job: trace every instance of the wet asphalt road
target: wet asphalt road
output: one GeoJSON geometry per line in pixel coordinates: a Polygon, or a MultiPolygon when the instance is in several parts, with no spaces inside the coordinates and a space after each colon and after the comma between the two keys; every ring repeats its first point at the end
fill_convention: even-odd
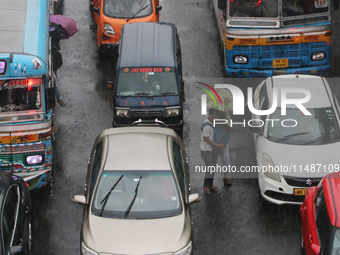
{"type": "MultiPolygon", "coordinates": [[[[222,51],[220,47],[219,37],[209,0],[173,0],[169,1],[159,0],[163,8],[160,14],[160,20],[175,23],[177,27],[181,43],[186,92],[184,141],[191,171],[192,192],[198,192],[203,197],[199,203],[192,205],[192,215],[195,253],[200,255],[229,254],[233,255],[242,254],[299,254],[300,228],[299,206],[276,206],[268,203],[261,198],[257,184],[256,174],[230,175],[233,180],[233,186],[229,188],[223,187],[221,174],[215,175],[215,185],[221,190],[216,194],[208,196],[203,195],[202,182],[205,174],[194,172],[195,166],[204,165],[199,153],[200,131],[199,127],[203,118],[200,114],[200,103],[198,99],[201,93],[196,87],[196,81],[231,83],[243,87],[256,86],[262,79],[225,79],[222,65],[222,51]]],[[[90,13],[88,0],[65,0],[64,15],[73,18],[77,22],[79,33],[67,40],[62,40],[61,47],[64,63],[58,71],[61,93],[67,106],[62,109],[58,104],[55,110],[55,127],[56,133],[55,156],[56,165],[51,190],[43,189],[32,192],[33,206],[33,255],[75,255],[80,253],[80,233],[82,218],[82,206],[72,203],[71,198],[76,194],[83,194],[88,159],[94,139],[103,129],[111,127],[112,115],[109,93],[105,88],[106,82],[114,77],[112,65],[115,61],[102,60],[98,59],[94,24],[90,13]]],[[[247,129],[236,127],[230,140],[231,154],[231,164],[237,167],[244,165],[255,165],[254,153],[250,134],[247,129]]],[[[334,68],[330,77],[338,77],[339,61],[335,61],[339,54],[333,48],[332,60],[334,68]]],[[[339,95],[338,80],[332,80],[333,88],[339,95]]],[[[333,29],[333,41],[340,37],[333,29]]],[[[338,16],[334,25],[338,25],[338,16]]]]}

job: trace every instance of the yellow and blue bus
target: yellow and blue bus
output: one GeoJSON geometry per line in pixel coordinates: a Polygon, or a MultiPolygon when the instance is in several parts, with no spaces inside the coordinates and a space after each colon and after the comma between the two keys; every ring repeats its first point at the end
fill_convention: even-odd
{"type": "Polygon", "coordinates": [[[232,77],[267,77],[280,74],[307,74],[324,75],[330,71],[331,22],[331,11],[339,8],[339,0],[213,0],[213,5],[216,16],[224,54],[224,62],[226,74],[232,77]]]}
{"type": "Polygon", "coordinates": [[[54,135],[53,120],[54,116],[53,109],[55,102],[50,48],[49,27],[49,15],[53,8],[51,0],[22,0],[19,5],[17,1],[2,1],[0,8],[0,15],[2,19],[0,26],[0,170],[12,173],[19,176],[25,180],[31,190],[45,185],[50,181],[53,164],[53,143],[54,135]]]}

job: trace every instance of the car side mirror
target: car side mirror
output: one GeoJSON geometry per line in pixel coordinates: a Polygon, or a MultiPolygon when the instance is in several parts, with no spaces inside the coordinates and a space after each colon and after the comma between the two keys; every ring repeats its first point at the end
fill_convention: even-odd
{"type": "Polygon", "coordinates": [[[320,254],[320,250],[321,250],[319,245],[313,244],[311,246],[311,251],[312,249],[313,253],[319,255],[320,254]]]}
{"type": "Polygon", "coordinates": [[[110,81],[107,81],[107,89],[113,91],[114,89],[114,82],[110,81]]]}
{"type": "Polygon", "coordinates": [[[263,122],[261,122],[258,120],[251,120],[248,122],[248,126],[251,132],[259,134],[261,134],[262,130],[263,122]]]}
{"type": "Polygon", "coordinates": [[[161,9],[162,11],[162,6],[157,6],[156,8],[156,12],[154,13],[158,14],[161,9]]]}
{"type": "Polygon", "coordinates": [[[22,252],[22,246],[14,246],[10,247],[10,255],[21,254],[22,252]]]}
{"type": "Polygon", "coordinates": [[[87,205],[85,196],[83,195],[75,195],[72,200],[73,202],[79,204],[83,205],[87,205]]]}
{"type": "Polygon", "coordinates": [[[199,201],[201,200],[201,198],[198,193],[193,193],[195,194],[190,194],[188,199],[188,203],[189,205],[199,201]]]}
{"type": "Polygon", "coordinates": [[[99,8],[97,7],[93,7],[93,11],[98,13],[99,12],[99,8]]]}

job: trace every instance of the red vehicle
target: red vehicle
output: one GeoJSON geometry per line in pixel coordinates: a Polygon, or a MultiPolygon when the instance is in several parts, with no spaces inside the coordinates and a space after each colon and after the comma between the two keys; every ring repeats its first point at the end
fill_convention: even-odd
{"type": "Polygon", "coordinates": [[[159,0],[94,0],[92,3],[94,15],[94,20],[97,25],[97,45],[102,50],[113,48],[117,48],[119,44],[121,27],[126,23],[135,22],[159,22],[159,11],[163,8],[159,4],[159,0]]]}
{"type": "Polygon", "coordinates": [[[302,253],[307,255],[311,254],[316,255],[320,254],[325,255],[340,255],[340,172],[334,173],[325,176],[316,187],[310,187],[303,203],[301,206],[300,210],[302,218],[302,253]]]}

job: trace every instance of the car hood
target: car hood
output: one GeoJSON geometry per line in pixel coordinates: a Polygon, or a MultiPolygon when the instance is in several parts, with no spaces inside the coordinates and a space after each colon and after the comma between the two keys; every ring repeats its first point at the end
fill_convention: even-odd
{"type": "Polygon", "coordinates": [[[178,106],[179,104],[179,97],[178,95],[176,96],[156,96],[152,97],[138,96],[116,97],[115,100],[115,106],[118,107],[126,107],[130,108],[133,107],[137,108],[154,107],[163,107],[178,106]]]}
{"type": "Polygon", "coordinates": [[[92,249],[103,254],[127,254],[131,255],[136,254],[152,254],[174,252],[182,248],[187,245],[191,237],[191,227],[190,218],[183,215],[159,219],[145,219],[141,220],[131,219],[117,219],[100,217],[92,215],[89,217],[83,228],[83,235],[86,245],[92,249]]]}
{"type": "Polygon", "coordinates": [[[337,166],[339,171],[340,157],[339,148],[340,142],[330,144],[318,145],[294,145],[277,143],[265,140],[265,145],[266,151],[264,151],[271,159],[275,166],[281,166],[286,168],[287,172],[281,171],[282,175],[297,177],[322,177],[329,173],[328,169],[335,171],[335,167],[337,166]],[[312,164],[315,164],[315,170],[311,169],[312,164]]]}

